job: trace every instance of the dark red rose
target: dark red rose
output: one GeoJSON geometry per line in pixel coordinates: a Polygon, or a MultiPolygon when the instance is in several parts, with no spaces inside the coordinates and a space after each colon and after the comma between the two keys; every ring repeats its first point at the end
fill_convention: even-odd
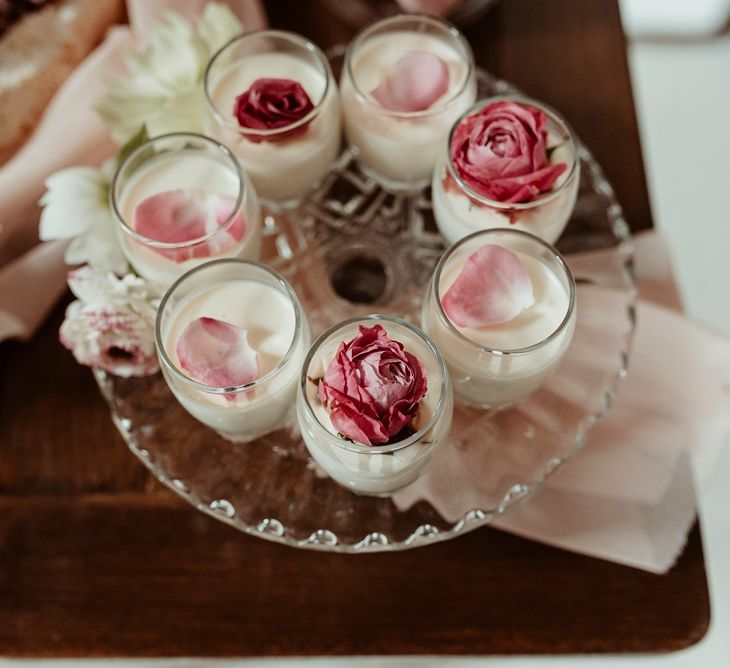
{"type": "MultiPolygon", "coordinates": [[[[300,83],[287,79],[264,78],[256,80],[250,88],[236,98],[233,112],[241,128],[260,130],[274,130],[287,127],[309,114],[315,106],[300,83]]],[[[294,136],[305,131],[309,123],[306,123],[290,130],[279,133],[269,138],[252,133],[241,133],[248,139],[254,142],[259,142],[268,139],[277,140],[294,136]]]]}
{"type": "Polygon", "coordinates": [[[547,151],[546,116],[542,111],[534,107],[509,101],[501,101],[490,104],[481,111],[462,120],[454,132],[450,147],[452,162],[460,178],[477,193],[489,199],[509,203],[528,202],[550,189],[558,178],[567,168],[566,163],[550,164],[547,151]]]}
{"type": "Polygon", "coordinates": [[[405,350],[401,343],[390,339],[385,329],[379,324],[371,328],[360,326],[357,336],[351,341],[342,343],[319,384],[318,390],[320,399],[329,410],[333,426],[344,436],[364,445],[375,445],[386,444],[394,437],[400,434],[417,413],[419,403],[427,391],[427,384],[424,365],[417,357],[405,350]]]}

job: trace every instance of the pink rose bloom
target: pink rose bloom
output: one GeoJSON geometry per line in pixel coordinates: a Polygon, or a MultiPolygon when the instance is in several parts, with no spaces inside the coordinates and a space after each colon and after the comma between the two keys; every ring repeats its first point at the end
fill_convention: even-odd
{"type": "Polygon", "coordinates": [[[547,152],[546,116],[542,111],[534,107],[509,101],[501,101],[490,104],[481,111],[462,120],[454,132],[450,147],[452,162],[460,178],[475,192],[491,200],[510,203],[528,202],[552,188],[556,180],[567,168],[566,163],[550,164],[547,152]]]}
{"type": "Polygon", "coordinates": [[[127,306],[121,304],[95,305],[83,305],[77,301],[70,305],[60,331],[60,342],[71,351],[79,364],[100,368],[115,375],[123,377],[151,375],[159,369],[155,351],[153,323],[143,318],[127,306]]]}
{"type": "Polygon", "coordinates": [[[357,335],[352,341],[342,343],[319,384],[319,396],[322,402],[329,410],[333,426],[344,436],[364,445],[375,445],[386,444],[402,432],[416,415],[420,401],[426,393],[427,387],[424,365],[419,359],[404,349],[401,343],[390,339],[381,324],[369,328],[361,325],[357,335]]]}
{"type": "Polygon", "coordinates": [[[154,336],[156,310],[153,297],[149,292],[144,281],[138,277],[130,275],[120,278],[113,275],[96,272],[86,266],[70,272],[68,282],[72,291],[78,299],[70,304],[60,331],[60,341],[74,356],[80,364],[100,368],[115,375],[123,377],[151,375],[158,370],[154,336]]]}
{"type": "MultiPolygon", "coordinates": [[[[286,127],[300,120],[312,111],[315,106],[300,83],[289,79],[263,78],[255,81],[250,88],[236,98],[233,113],[241,127],[259,130],[273,130],[286,127]]],[[[276,135],[275,140],[294,136],[305,131],[308,123],[276,135]]],[[[266,139],[254,133],[242,133],[245,138],[257,143],[266,139]]]]}

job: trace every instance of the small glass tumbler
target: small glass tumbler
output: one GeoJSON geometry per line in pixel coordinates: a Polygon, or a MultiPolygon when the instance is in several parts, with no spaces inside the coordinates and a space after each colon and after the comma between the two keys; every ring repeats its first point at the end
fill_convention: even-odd
{"type": "Polygon", "coordinates": [[[387,496],[417,479],[423,472],[438,447],[444,444],[450,430],[453,408],[453,397],[449,377],[441,355],[434,345],[419,329],[400,319],[382,315],[370,315],[344,321],[334,326],[319,337],[312,346],[304,362],[297,398],[297,417],[304,442],[316,463],[338,483],[355,492],[368,495],[387,496]],[[393,341],[401,342],[406,350],[420,359],[426,368],[427,391],[420,403],[413,427],[415,432],[393,443],[371,446],[355,442],[340,435],[330,421],[328,411],[319,399],[317,381],[322,378],[342,342],[350,341],[357,335],[359,326],[373,327],[377,324],[381,325],[393,341]]]}
{"type": "Polygon", "coordinates": [[[385,188],[394,191],[411,191],[427,186],[441,154],[442,146],[453,124],[476,99],[476,84],[473,54],[463,35],[451,24],[431,16],[403,14],[381,20],[360,32],[350,45],[346,53],[341,83],[343,113],[347,140],[362,169],[385,188]],[[371,93],[403,55],[414,51],[428,51],[438,56],[446,63],[449,73],[448,90],[433,105],[421,111],[396,111],[380,105],[371,93]]]}
{"type": "Polygon", "coordinates": [[[281,207],[295,206],[321,183],[339,154],[341,146],[341,125],[338,90],[327,58],[314,43],[295,33],[273,30],[263,30],[246,33],[233,39],[216,53],[207,66],[204,77],[204,95],[207,109],[206,132],[229,146],[253,182],[259,195],[270,205],[281,207]],[[304,116],[288,124],[271,129],[243,127],[238,122],[235,111],[238,97],[260,79],[284,79],[300,83],[314,107],[304,116]]]}
{"type": "Polygon", "coordinates": [[[517,230],[491,229],[469,235],[450,248],[441,258],[429,283],[422,307],[422,327],[437,345],[445,360],[451,377],[457,403],[481,408],[500,409],[516,405],[541,386],[557,366],[572,339],[576,317],[575,283],[567,264],[554,248],[534,235],[517,230]],[[467,328],[456,325],[445,312],[442,299],[470,255],[486,244],[498,245],[515,253],[530,277],[533,286],[534,304],[510,321],[481,328],[467,328]]]}
{"type": "Polygon", "coordinates": [[[118,166],[110,187],[110,203],[116,223],[117,234],[124,254],[137,273],[161,290],[165,290],[180,276],[194,267],[215,258],[234,257],[257,260],[261,249],[261,224],[258,200],[255,191],[233,155],[226,147],[207,137],[191,133],[173,133],[152,138],[133,150],[118,166]],[[156,227],[155,239],[148,232],[150,226],[156,227]]]}
{"type": "Polygon", "coordinates": [[[300,303],[292,287],[284,278],[264,265],[248,261],[231,259],[211,261],[185,274],[166,293],[159,307],[156,322],[156,343],[162,373],[173,395],[191,415],[229,440],[236,442],[248,442],[272,431],[288,426],[294,419],[296,390],[304,358],[310,342],[309,327],[300,303]],[[193,378],[182,367],[177,351],[177,343],[186,326],[198,318],[213,318],[246,328],[248,341],[257,351],[261,375],[249,384],[233,387],[210,386],[193,378]]]}
{"type": "Polygon", "coordinates": [[[432,189],[432,205],[435,219],[442,236],[451,244],[476,231],[494,228],[505,228],[523,230],[538,236],[551,244],[555,243],[562,233],[574,209],[580,181],[580,164],[577,140],[574,133],[560,114],[545,104],[520,96],[503,96],[480,100],[457,120],[440,149],[440,160],[433,174],[432,189]],[[531,106],[545,113],[546,119],[547,144],[550,164],[564,163],[568,166],[549,191],[541,194],[529,202],[511,203],[492,200],[477,192],[461,177],[452,160],[451,147],[454,134],[461,123],[494,103],[504,101],[531,106]]]}

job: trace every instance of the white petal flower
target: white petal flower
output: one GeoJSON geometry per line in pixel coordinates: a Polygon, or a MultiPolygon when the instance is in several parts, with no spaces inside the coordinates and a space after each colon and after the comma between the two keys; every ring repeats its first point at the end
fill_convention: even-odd
{"type": "Polygon", "coordinates": [[[68,264],[88,263],[97,269],[122,273],[126,270],[127,264],[116,236],[115,225],[108,202],[110,165],[106,164],[101,168],[75,167],[62,170],[49,177],[45,183],[47,190],[39,202],[43,208],[40,219],[39,235],[42,240],[61,239],[73,239],[67,250],[65,259],[68,264]]]}
{"type": "Polygon", "coordinates": [[[195,26],[191,26],[178,14],[170,11],[150,32],[148,43],[144,50],[129,56],[126,61],[129,76],[111,82],[108,92],[97,102],[96,109],[109,128],[114,139],[123,144],[142,127],[146,125],[150,135],[181,131],[203,132],[203,106],[201,80],[207,62],[217,49],[243,30],[240,22],[227,6],[209,2],[195,26]]]}
{"type": "Polygon", "coordinates": [[[158,370],[154,339],[154,327],[156,312],[156,299],[142,279],[129,274],[121,278],[83,267],[69,274],[69,286],[79,299],[70,304],[60,331],[60,339],[63,345],[73,352],[75,358],[80,364],[97,367],[122,377],[150,375],[158,370]]]}

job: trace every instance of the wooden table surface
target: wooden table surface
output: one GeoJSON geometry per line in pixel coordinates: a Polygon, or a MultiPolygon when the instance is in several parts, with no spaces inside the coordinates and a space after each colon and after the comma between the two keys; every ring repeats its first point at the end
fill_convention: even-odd
{"type": "MultiPolygon", "coordinates": [[[[245,656],[249,655],[653,652],[684,648],[704,636],[710,615],[699,529],[695,527],[677,567],[661,577],[546,547],[486,528],[456,540],[403,553],[350,556],[300,551],[246,536],[194,510],[150,477],[119,438],[88,370],[78,366],[56,341],[63,310],[60,306],[30,344],[4,343],[0,353],[0,655],[31,657],[128,656],[245,656]]],[[[479,63],[563,111],[607,171],[635,229],[651,225],[623,39],[615,0],[506,0],[467,31],[479,63]]],[[[277,0],[268,4],[272,25],[302,31],[326,47],[349,36],[325,11],[307,2],[277,0]]]]}

